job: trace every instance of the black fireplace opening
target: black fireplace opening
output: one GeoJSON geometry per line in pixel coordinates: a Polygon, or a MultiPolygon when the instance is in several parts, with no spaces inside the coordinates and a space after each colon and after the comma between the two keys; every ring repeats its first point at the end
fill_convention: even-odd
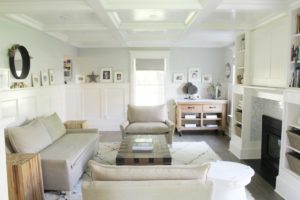
{"type": "Polygon", "coordinates": [[[275,188],[276,182],[276,178],[278,174],[279,168],[280,151],[281,139],[282,121],[263,114],[262,119],[262,138],[261,155],[261,159],[245,160],[246,163],[253,167],[255,171],[269,183],[275,188]]]}
{"type": "Polygon", "coordinates": [[[279,168],[280,151],[281,139],[282,121],[265,115],[263,115],[262,118],[262,138],[261,159],[261,168],[263,173],[262,175],[271,185],[275,186],[276,182],[276,178],[278,174],[279,168]]]}

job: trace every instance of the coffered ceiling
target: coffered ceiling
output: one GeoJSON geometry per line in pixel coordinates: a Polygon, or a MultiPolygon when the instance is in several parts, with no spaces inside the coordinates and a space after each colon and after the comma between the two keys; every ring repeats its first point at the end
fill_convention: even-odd
{"type": "Polygon", "coordinates": [[[235,34],[244,30],[250,29],[265,21],[286,13],[288,5],[292,1],[284,0],[0,0],[0,15],[39,30],[77,47],[194,47],[219,47],[228,45],[232,42],[235,34]]]}

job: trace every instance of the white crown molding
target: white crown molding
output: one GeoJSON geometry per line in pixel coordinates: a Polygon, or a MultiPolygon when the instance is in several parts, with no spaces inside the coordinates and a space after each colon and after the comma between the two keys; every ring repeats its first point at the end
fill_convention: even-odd
{"type": "Polygon", "coordinates": [[[5,16],[17,22],[21,23],[30,27],[38,30],[41,31],[43,30],[43,24],[26,15],[22,14],[8,14],[5,16]]]}
{"type": "Polygon", "coordinates": [[[69,37],[65,34],[57,32],[46,32],[47,34],[55,38],[65,42],[69,43],[68,38],[69,37]]]}
{"type": "Polygon", "coordinates": [[[70,0],[66,1],[65,0],[61,1],[56,0],[54,1],[42,1],[38,2],[38,1],[27,0],[23,2],[19,1],[1,2],[0,3],[0,13],[3,14],[10,14],[14,13],[15,14],[19,13],[26,14],[37,13],[41,13],[53,11],[53,12],[72,11],[90,11],[91,9],[85,2],[81,1],[74,1],[70,0]]]}
{"type": "Polygon", "coordinates": [[[137,22],[138,23],[124,23],[120,24],[119,29],[122,30],[147,30],[151,31],[162,30],[182,30],[186,29],[186,25],[182,23],[148,23],[150,22],[145,23],[141,23],[137,22]]]}
{"type": "Polygon", "coordinates": [[[288,6],[288,1],[283,1],[263,0],[248,0],[244,1],[238,0],[224,0],[219,6],[217,9],[222,10],[261,10],[280,9],[286,9],[288,6]]]}
{"type": "Polygon", "coordinates": [[[271,23],[271,22],[286,16],[289,14],[285,11],[285,12],[276,13],[266,17],[262,19],[257,23],[254,25],[252,29],[256,29],[265,25],[269,23],[271,23]]]}
{"type": "Polygon", "coordinates": [[[253,26],[248,24],[230,24],[222,23],[220,24],[200,24],[198,27],[199,30],[249,30],[253,28],[253,26]]]}
{"type": "Polygon", "coordinates": [[[97,24],[57,24],[55,25],[45,25],[43,29],[43,30],[47,32],[64,31],[86,31],[101,30],[107,30],[107,27],[103,26],[105,25],[97,24]]]}

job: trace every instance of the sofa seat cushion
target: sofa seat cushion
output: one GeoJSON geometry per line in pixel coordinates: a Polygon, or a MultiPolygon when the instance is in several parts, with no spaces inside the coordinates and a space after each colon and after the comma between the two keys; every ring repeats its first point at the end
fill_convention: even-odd
{"type": "Polygon", "coordinates": [[[68,167],[73,168],[78,160],[85,151],[85,149],[89,147],[98,137],[98,134],[67,134],[62,137],[47,148],[40,152],[41,158],[43,160],[48,162],[52,162],[64,161],[66,162],[68,167]]]}
{"type": "Polygon", "coordinates": [[[53,142],[55,141],[66,133],[66,129],[63,123],[59,117],[56,113],[55,113],[51,115],[46,117],[39,117],[38,119],[46,128],[53,142]]]}
{"type": "Polygon", "coordinates": [[[14,151],[18,153],[37,153],[52,143],[51,137],[50,136],[47,131],[47,130],[43,124],[42,124],[37,120],[33,120],[33,121],[26,125],[17,127],[9,128],[6,129],[10,143],[14,151]]]}
{"type": "Polygon", "coordinates": [[[169,127],[164,123],[160,122],[137,122],[135,123],[129,124],[126,129],[126,132],[129,133],[138,134],[142,133],[153,134],[160,134],[165,133],[169,131],[169,127]]]}
{"type": "Polygon", "coordinates": [[[117,166],[100,164],[95,161],[89,160],[89,166],[91,170],[92,174],[92,179],[95,181],[130,181],[153,180],[193,180],[206,181],[207,174],[210,164],[196,165],[169,165],[147,166],[117,166]]]}

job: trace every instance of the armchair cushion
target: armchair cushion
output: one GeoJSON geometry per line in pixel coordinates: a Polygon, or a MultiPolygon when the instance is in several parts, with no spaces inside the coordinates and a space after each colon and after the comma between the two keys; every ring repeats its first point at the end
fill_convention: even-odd
{"type": "Polygon", "coordinates": [[[126,129],[126,133],[139,134],[143,133],[152,134],[161,134],[169,132],[169,128],[165,123],[159,122],[136,122],[128,125],[126,129]]]}
{"type": "Polygon", "coordinates": [[[140,106],[128,105],[128,120],[130,123],[137,122],[163,122],[167,120],[167,117],[165,105],[153,106],[140,106]]]}

